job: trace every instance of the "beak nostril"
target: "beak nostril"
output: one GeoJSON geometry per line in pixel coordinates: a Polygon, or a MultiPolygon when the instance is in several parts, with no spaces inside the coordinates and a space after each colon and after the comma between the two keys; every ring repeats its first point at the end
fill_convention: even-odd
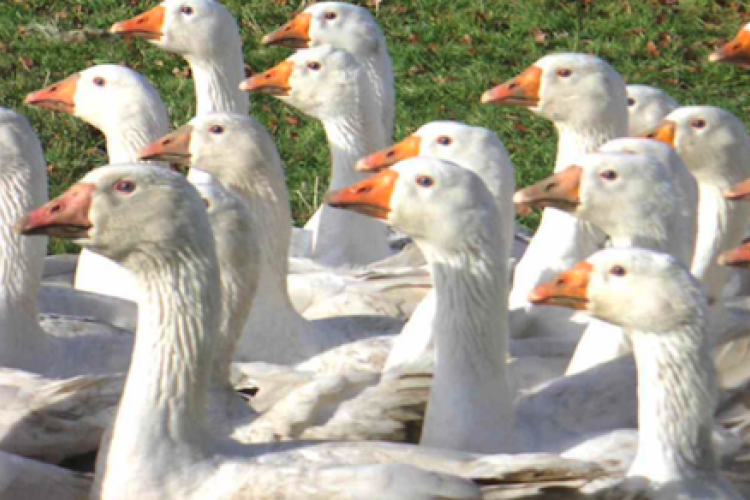
{"type": "Polygon", "coordinates": [[[519,86],[518,85],[518,84],[514,82],[513,82],[508,86],[509,90],[512,90],[519,86]]]}
{"type": "Polygon", "coordinates": [[[359,195],[368,193],[371,189],[369,186],[361,186],[363,187],[359,187],[354,193],[359,195]]]}
{"type": "Polygon", "coordinates": [[[392,150],[390,151],[385,155],[390,158],[394,156],[395,155],[395,151],[392,150]]]}
{"type": "Polygon", "coordinates": [[[565,284],[565,279],[563,278],[558,278],[555,282],[556,285],[560,286],[565,284]]]}
{"type": "Polygon", "coordinates": [[[142,24],[148,19],[145,17],[140,19],[137,22],[137,24],[142,24]]]}
{"type": "Polygon", "coordinates": [[[557,183],[555,182],[551,182],[545,186],[545,192],[548,192],[557,187],[557,183]]]}
{"type": "Polygon", "coordinates": [[[55,214],[59,212],[62,208],[63,207],[59,204],[56,204],[51,207],[50,208],[50,214],[55,214]]]}
{"type": "Polygon", "coordinates": [[[162,144],[163,145],[165,146],[171,144],[171,139],[167,139],[163,141],[162,144]]]}
{"type": "Polygon", "coordinates": [[[51,93],[52,92],[56,92],[58,89],[58,87],[56,86],[54,86],[50,88],[51,93]]]}

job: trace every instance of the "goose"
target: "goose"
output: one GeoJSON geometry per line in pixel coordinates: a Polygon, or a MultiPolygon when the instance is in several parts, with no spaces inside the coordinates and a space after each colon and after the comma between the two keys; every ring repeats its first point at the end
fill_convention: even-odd
{"type": "Polygon", "coordinates": [[[598,252],[550,282],[535,289],[529,297],[533,303],[558,305],[587,311],[599,318],[622,327],[632,342],[638,370],[639,433],[637,453],[618,489],[627,492],[639,492],[647,498],[707,498],[736,499],[743,498],[719,473],[710,437],[713,414],[718,398],[715,369],[711,359],[706,331],[709,320],[709,308],[700,284],[677,258],[666,254],[639,248],[610,248],[598,252]]]}
{"type": "Polygon", "coordinates": [[[0,231],[3,243],[0,261],[4,262],[0,276],[4,291],[0,314],[0,366],[28,371],[52,378],[65,378],[79,375],[111,373],[123,371],[128,367],[132,334],[104,324],[63,317],[45,317],[40,325],[36,302],[47,244],[46,238],[22,238],[13,231],[14,224],[33,206],[38,206],[47,199],[46,167],[41,146],[34,131],[24,117],[8,109],[0,109],[0,182],[2,186],[0,201],[3,207],[0,213],[0,231]]]}
{"type": "MultiPolygon", "coordinates": [[[[332,165],[329,189],[338,189],[366,177],[354,170],[354,165],[359,158],[385,147],[387,143],[380,121],[372,118],[377,116],[375,99],[367,92],[366,74],[362,66],[350,53],[328,46],[322,46],[309,49],[300,50],[272,69],[255,75],[240,84],[241,89],[253,92],[269,93],[323,123],[331,149],[332,165]]],[[[387,228],[376,220],[361,220],[353,214],[324,207],[321,212],[314,233],[312,259],[329,267],[360,266],[386,258],[391,253],[387,240],[387,228]]]]}
{"type": "Polygon", "coordinates": [[[374,109],[380,111],[386,142],[390,142],[394,127],[395,103],[394,76],[385,38],[376,21],[367,9],[356,5],[340,2],[321,2],[309,6],[287,23],[271,33],[263,37],[262,44],[270,46],[280,46],[300,49],[328,45],[352,53],[363,67],[367,75],[367,80],[377,104],[374,109]]]}
{"type": "Polygon", "coordinates": [[[480,479],[486,484],[515,480],[535,472],[537,477],[579,480],[601,474],[601,469],[591,464],[544,455],[522,457],[515,463],[502,456],[487,457],[401,445],[377,443],[337,443],[325,444],[293,443],[285,452],[280,444],[242,446],[213,438],[208,430],[206,390],[214,344],[209,333],[219,328],[221,305],[218,264],[209,222],[199,193],[182,177],[166,169],[132,164],[94,170],[62,196],[72,201],[65,211],[51,212],[44,207],[29,214],[21,228],[22,232],[61,235],[115,258],[132,270],[145,292],[139,303],[139,320],[133,359],[107,453],[107,469],[97,471],[97,486],[91,497],[107,500],[173,498],[330,498],[343,494],[352,499],[386,498],[393,499],[483,498],[479,487],[470,479],[480,479]],[[136,225],[141,229],[124,238],[118,227],[136,225]]]}
{"type": "Polygon", "coordinates": [[[260,281],[250,314],[237,349],[236,359],[240,361],[259,361],[282,364],[300,363],[326,350],[358,339],[380,335],[398,333],[403,323],[387,317],[368,317],[360,316],[332,318],[308,321],[297,312],[291,302],[286,279],[289,266],[287,252],[290,236],[290,210],[281,161],[272,139],[264,127],[250,116],[225,113],[213,113],[193,118],[191,122],[150,145],[142,151],[142,158],[159,159],[196,166],[214,177],[228,189],[238,194],[249,207],[255,225],[263,235],[260,247],[261,269],[260,281]]]}
{"type": "Polygon", "coordinates": [[[626,87],[627,95],[628,115],[629,117],[628,136],[638,136],[647,133],[657,127],[665,116],[675,109],[679,107],[678,103],[664,91],[658,88],[646,85],[641,85],[631,84],[626,87]]]}
{"type": "Polygon", "coordinates": [[[163,50],[183,56],[190,66],[195,86],[196,102],[196,115],[214,112],[231,112],[241,114],[249,114],[249,96],[237,88],[238,83],[244,79],[244,64],[241,39],[236,21],[229,11],[219,2],[212,0],[166,0],[150,10],[131,19],[116,23],[110,29],[110,33],[144,39],[163,50]]]}
{"type": "MultiPolygon", "coordinates": [[[[623,79],[608,63],[593,55],[563,53],[547,55],[536,62],[519,76],[484,93],[481,102],[526,107],[533,112],[553,122],[558,132],[558,146],[555,168],[555,173],[574,163],[577,156],[594,150],[610,139],[627,135],[628,122],[626,89],[623,79]]],[[[528,303],[527,296],[533,287],[590,255],[604,244],[604,235],[590,225],[558,210],[545,210],[538,229],[516,269],[513,288],[510,297],[513,336],[538,335],[542,332],[559,332],[561,326],[568,323],[569,311],[536,308],[528,303]]]]}
{"type": "Polygon", "coordinates": [[[721,62],[731,64],[745,68],[750,67],[750,22],[741,28],[734,39],[724,45],[712,53],[709,57],[710,62],[721,62]]]}
{"type": "MultiPolygon", "coordinates": [[[[513,166],[504,145],[494,132],[484,128],[448,121],[435,121],[424,125],[397,144],[359,160],[355,168],[361,171],[376,171],[411,157],[424,156],[449,160],[478,174],[494,195],[500,215],[503,219],[504,241],[513,243],[513,257],[519,257],[523,250],[514,240],[514,222],[515,210],[512,200],[515,184],[513,166]]],[[[394,341],[394,346],[385,365],[386,370],[406,369],[408,364],[421,362],[422,355],[431,344],[432,326],[436,313],[436,296],[433,290],[420,304],[400,335],[394,341]]],[[[552,370],[553,377],[561,374],[556,370],[552,370]]]]}
{"type": "MultiPolygon", "coordinates": [[[[692,262],[696,227],[697,187],[693,179],[691,191],[686,193],[681,190],[673,172],[679,169],[684,176],[691,177],[675,152],[665,145],[645,140],[630,140],[634,143],[646,143],[642,149],[657,151],[654,157],[636,153],[592,153],[580,156],[577,163],[558,173],[518,192],[515,197],[516,202],[533,206],[554,207],[594,224],[608,235],[611,246],[645,248],[670,254],[687,266],[692,262]],[[667,163],[660,162],[659,157],[671,160],[667,163]]],[[[597,320],[589,324],[566,371],[567,375],[579,373],[599,364],[616,358],[631,351],[630,343],[620,328],[597,320]]],[[[613,142],[627,141],[616,138],[613,142]]]]}
{"type": "MultiPolygon", "coordinates": [[[[137,152],[147,144],[168,132],[170,127],[166,109],[156,89],[140,74],[123,66],[103,64],[94,66],[74,74],[63,80],[26,96],[25,103],[42,109],[61,110],[80,118],[101,131],[105,135],[107,152],[111,163],[137,161],[137,152]]],[[[84,250],[79,257],[74,284],[76,289],[137,302],[138,293],[132,276],[121,267],[96,254],[84,250]]]]}
{"type": "Polygon", "coordinates": [[[659,127],[646,136],[674,147],[698,182],[699,191],[698,228],[695,256],[691,269],[694,274],[703,284],[710,304],[715,304],[721,300],[722,290],[727,280],[727,269],[717,264],[717,257],[723,252],[740,244],[746,222],[750,216],[750,205],[734,203],[724,198],[723,193],[737,183],[750,176],[750,170],[746,167],[744,159],[750,154],[750,137],[741,121],[728,111],[710,106],[691,106],[679,108],[668,115],[659,127]]]}

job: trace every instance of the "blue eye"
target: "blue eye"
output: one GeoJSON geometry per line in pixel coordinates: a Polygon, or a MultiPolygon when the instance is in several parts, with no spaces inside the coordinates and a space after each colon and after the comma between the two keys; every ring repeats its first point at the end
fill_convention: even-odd
{"type": "Polygon", "coordinates": [[[441,145],[450,145],[452,142],[452,138],[448,136],[441,136],[436,139],[437,143],[441,145]]]}
{"type": "Polygon", "coordinates": [[[415,182],[420,186],[426,188],[428,188],[434,185],[434,180],[432,177],[425,175],[421,175],[416,178],[415,182]]]}
{"type": "Polygon", "coordinates": [[[316,71],[320,69],[321,68],[321,64],[319,62],[313,61],[314,62],[309,62],[307,65],[309,69],[316,71]]]}
{"type": "Polygon", "coordinates": [[[214,134],[220,134],[224,132],[224,127],[220,125],[215,125],[211,127],[210,127],[209,131],[214,134]]]}
{"type": "Polygon", "coordinates": [[[613,181],[617,179],[618,175],[615,171],[611,170],[606,170],[602,172],[601,171],[600,177],[604,179],[609,181],[613,181]]]}
{"type": "Polygon", "coordinates": [[[136,185],[134,182],[126,180],[121,180],[116,183],[114,187],[117,191],[128,194],[132,193],[136,189],[136,185]]]}

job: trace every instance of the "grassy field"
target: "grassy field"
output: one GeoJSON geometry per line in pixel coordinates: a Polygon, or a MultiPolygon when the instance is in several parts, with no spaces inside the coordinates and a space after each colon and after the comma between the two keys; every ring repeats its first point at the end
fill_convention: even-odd
{"type": "MultiPolygon", "coordinates": [[[[358,2],[371,8],[387,35],[397,82],[397,116],[395,138],[399,139],[426,122],[437,119],[453,119],[494,129],[505,142],[515,163],[519,185],[523,186],[549,174],[554,164],[555,138],[552,126],[524,110],[482,106],[478,98],[490,86],[510,78],[548,52],[591,52],[611,62],[630,83],[644,83],[662,87],[683,104],[712,104],[729,109],[748,123],[750,74],[725,65],[711,65],[706,58],[716,44],[734,36],[741,24],[750,20],[750,6],[738,0],[419,0],[381,1],[358,2]]],[[[41,138],[49,165],[51,195],[56,195],[90,169],[106,162],[103,139],[98,132],[74,117],[27,108],[21,103],[26,94],[99,62],[125,64],[147,76],[160,91],[176,127],[191,119],[195,108],[192,82],[186,75],[187,64],[180,57],[165,53],[143,41],[127,41],[101,33],[113,24],[157,5],[154,0],[2,0],[0,7],[0,105],[18,110],[28,116],[41,138]]],[[[301,224],[313,211],[315,202],[326,190],[330,157],[321,126],[271,97],[255,95],[251,112],[270,129],[285,162],[295,221],[301,224]]],[[[239,20],[248,72],[263,71],[287,56],[288,50],[260,46],[260,37],[306,6],[305,2],[282,0],[225,0],[225,4],[239,20]]],[[[533,215],[521,222],[534,228],[536,219],[533,215]]]]}

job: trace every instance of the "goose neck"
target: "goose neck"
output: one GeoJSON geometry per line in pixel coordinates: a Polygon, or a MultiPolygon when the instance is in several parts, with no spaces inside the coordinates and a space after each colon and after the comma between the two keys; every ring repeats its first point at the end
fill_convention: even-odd
{"type": "Polygon", "coordinates": [[[132,361],[115,425],[112,453],[127,452],[144,443],[159,443],[165,440],[199,446],[206,437],[206,400],[215,340],[212,336],[218,331],[221,300],[217,292],[219,271],[212,245],[164,249],[146,249],[131,257],[127,267],[133,271],[141,289],[138,326],[132,361]]]}
{"type": "Polygon", "coordinates": [[[249,93],[239,90],[239,84],[244,78],[244,67],[241,46],[234,48],[224,47],[213,57],[185,57],[191,68],[195,86],[197,107],[195,116],[199,116],[214,112],[224,112],[245,115],[249,114],[249,93]]]}
{"type": "Polygon", "coordinates": [[[563,123],[555,123],[558,134],[558,147],[555,166],[556,173],[575,163],[578,157],[592,152],[610,140],[627,135],[627,114],[624,120],[619,120],[614,117],[602,117],[573,124],[563,123]]]}
{"type": "Polygon", "coordinates": [[[489,453],[510,450],[512,438],[512,398],[506,374],[506,362],[508,327],[507,307],[501,306],[507,302],[506,250],[481,236],[460,251],[446,252],[421,244],[421,248],[432,267],[437,298],[437,313],[433,325],[435,343],[436,367],[422,441],[423,445],[474,452],[489,453]]]}
{"type": "Polygon", "coordinates": [[[711,441],[712,418],[717,400],[716,375],[703,332],[705,320],[698,318],[694,322],[683,324],[681,331],[663,332],[635,332],[631,334],[638,371],[639,425],[639,443],[636,458],[629,472],[628,476],[643,476],[660,483],[667,482],[688,476],[715,472],[716,464],[711,441]]]}
{"type": "Polygon", "coordinates": [[[354,170],[355,163],[361,158],[387,146],[384,136],[382,124],[378,116],[368,115],[361,112],[356,112],[345,116],[324,120],[323,122],[331,150],[332,158],[332,165],[329,189],[340,189],[365,178],[367,176],[354,170]]]}
{"type": "MultiPolygon", "coordinates": [[[[110,163],[122,163],[139,162],[139,153],[152,142],[169,133],[170,127],[166,109],[161,101],[155,102],[151,102],[134,106],[132,112],[118,118],[112,125],[102,129],[106,137],[107,152],[110,163]]],[[[156,164],[167,166],[165,162],[148,162],[156,164]]]]}
{"type": "MultiPolygon", "coordinates": [[[[48,238],[39,236],[30,237],[17,234],[11,227],[31,210],[43,204],[47,199],[46,173],[43,165],[33,166],[19,154],[2,157],[4,171],[0,178],[0,237],[4,243],[0,246],[0,317],[3,322],[1,339],[3,356],[22,357],[18,349],[22,346],[34,347],[46,339],[46,335],[38,324],[36,299],[41,282],[48,238]]],[[[18,366],[14,363],[8,366],[18,366]]]]}
{"type": "Polygon", "coordinates": [[[383,125],[384,139],[387,143],[391,143],[393,133],[395,109],[394,82],[394,78],[391,61],[385,43],[378,47],[378,51],[371,56],[361,60],[362,64],[373,91],[373,96],[376,103],[375,109],[382,114],[381,120],[383,125]]]}

